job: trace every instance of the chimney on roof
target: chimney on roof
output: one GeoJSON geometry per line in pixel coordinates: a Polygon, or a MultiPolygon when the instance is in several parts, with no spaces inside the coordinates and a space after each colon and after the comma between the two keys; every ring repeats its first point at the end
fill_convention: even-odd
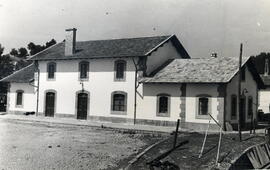
{"type": "Polygon", "coordinates": [[[269,68],[268,63],[269,65],[268,61],[269,62],[267,58],[265,60],[265,69],[264,76],[268,76],[269,74],[269,68]]]}
{"type": "Polygon", "coordinates": [[[211,55],[212,58],[217,58],[217,53],[213,52],[211,55]]]}
{"type": "Polygon", "coordinates": [[[73,55],[75,53],[76,47],[76,33],[77,29],[75,28],[70,28],[72,29],[68,29],[64,30],[66,31],[65,48],[65,56],[73,55]]]}

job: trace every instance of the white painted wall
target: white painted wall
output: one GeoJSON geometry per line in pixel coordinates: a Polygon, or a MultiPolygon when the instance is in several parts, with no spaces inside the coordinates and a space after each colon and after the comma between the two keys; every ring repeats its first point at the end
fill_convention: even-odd
{"type": "MultiPolygon", "coordinates": [[[[246,80],[243,82],[241,82],[241,92],[243,89],[247,89],[248,93],[245,93],[246,99],[246,122],[250,122],[250,117],[249,119],[247,115],[248,107],[248,96],[252,96],[253,98],[253,104],[254,102],[253,108],[254,118],[256,118],[256,114],[257,106],[256,107],[257,102],[257,98],[258,90],[256,81],[253,78],[249,70],[246,67],[245,71],[246,75],[246,80]]],[[[234,95],[238,95],[238,74],[236,74],[227,86],[227,91],[226,106],[226,120],[231,122],[232,123],[237,123],[238,121],[238,115],[237,113],[237,118],[233,120],[232,118],[231,120],[231,95],[236,94],[234,95]]]]}
{"type": "Polygon", "coordinates": [[[262,109],[264,113],[270,113],[270,88],[265,88],[267,89],[260,90],[259,93],[259,109],[262,109]]]}
{"type": "Polygon", "coordinates": [[[179,84],[140,84],[140,88],[138,90],[140,95],[137,95],[137,118],[139,119],[158,120],[171,121],[175,121],[181,117],[179,117],[180,111],[180,103],[181,105],[180,97],[181,93],[180,89],[181,85],[179,84]],[[165,93],[170,95],[170,116],[168,117],[161,117],[157,116],[157,95],[162,93],[165,93]]]}
{"type": "Polygon", "coordinates": [[[8,93],[8,105],[7,107],[8,111],[16,111],[27,112],[31,112],[36,110],[36,95],[34,87],[30,85],[27,83],[10,83],[10,89],[8,93]],[[17,98],[16,91],[18,90],[23,90],[24,92],[23,94],[22,107],[17,107],[16,104],[16,96],[17,98]]]}
{"type": "MultiPolygon", "coordinates": [[[[108,58],[106,59],[99,59],[83,60],[85,61],[89,61],[90,65],[89,70],[89,80],[84,82],[84,90],[90,92],[90,109],[89,115],[96,116],[119,117],[129,118],[133,118],[134,108],[134,98],[135,68],[133,63],[132,58],[123,58],[120,60],[126,60],[127,64],[126,81],[122,82],[114,82],[114,61],[118,59],[108,58]],[[127,99],[127,115],[119,115],[111,114],[111,93],[114,91],[123,91],[128,94],[127,99]]],[[[63,60],[61,61],[55,61],[57,64],[57,69],[55,76],[55,81],[47,80],[47,62],[43,61],[39,62],[40,68],[40,97],[39,112],[44,112],[45,98],[45,91],[52,89],[57,91],[56,98],[56,114],[71,114],[75,115],[76,109],[75,110],[76,100],[76,92],[83,89],[79,79],[79,62],[82,60],[63,60]]]]}
{"type": "Polygon", "coordinates": [[[158,50],[153,52],[150,56],[147,57],[147,61],[146,64],[147,68],[146,73],[147,75],[156,69],[169,59],[182,58],[182,57],[177,51],[171,41],[166,42],[163,46],[158,48],[158,50]]]}
{"type": "MultiPolygon", "coordinates": [[[[219,105],[218,99],[222,99],[224,98],[222,97],[218,97],[218,93],[217,88],[218,90],[218,85],[216,84],[187,84],[186,91],[186,122],[203,123],[208,123],[209,121],[209,119],[196,118],[196,109],[197,109],[196,105],[199,104],[195,101],[199,98],[196,96],[201,95],[210,95],[211,97],[211,108],[209,108],[209,113],[217,120],[222,121],[223,119],[223,115],[219,115],[218,109],[218,105],[219,105]]],[[[211,121],[212,124],[214,124],[214,121],[211,121]]],[[[223,109],[222,106],[221,109],[223,109]]],[[[223,99],[222,101],[223,104],[223,99]]]]}

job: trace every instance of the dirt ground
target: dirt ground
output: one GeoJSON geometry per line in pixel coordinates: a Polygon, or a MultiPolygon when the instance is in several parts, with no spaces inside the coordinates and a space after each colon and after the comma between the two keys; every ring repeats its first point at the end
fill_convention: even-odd
{"type": "Polygon", "coordinates": [[[151,134],[134,133],[131,131],[123,131],[93,127],[55,124],[36,122],[30,122],[2,119],[4,120],[0,120],[0,170],[19,169],[19,170],[58,169],[77,169],[75,170],[86,169],[96,170],[105,169],[117,169],[126,166],[128,160],[132,159],[136,154],[140,152],[149,145],[158,141],[166,136],[155,134],[151,134]]]}
{"type": "MultiPolygon", "coordinates": [[[[219,135],[217,134],[212,134],[208,135],[206,142],[204,151],[202,157],[198,158],[202,145],[204,137],[204,134],[198,133],[190,133],[180,132],[178,139],[178,143],[185,141],[188,141],[188,143],[179,147],[173,151],[167,156],[161,160],[162,164],[157,166],[153,166],[153,168],[158,169],[163,169],[160,167],[167,167],[164,165],[169,165],[170,170],[183,169],[228,169],[231,164],[232,160],[240,156],[243,151],[247,148],[253,145],[260,143],[264,141],[264,137],[262,137],[262,134],[256,136],[248,134],[243,134],[243,141],[241,142],[238,141],[238,134],[226,134],[222,136],[222,138],[219,161],[220,165],[219,168],[215,165],[219,135]]],[[[150,166],[146,163],[153,160],[173,147],[173,136],[159,145],[151,149],[129,168],[131,170],[148,170],[150,166]]]]}

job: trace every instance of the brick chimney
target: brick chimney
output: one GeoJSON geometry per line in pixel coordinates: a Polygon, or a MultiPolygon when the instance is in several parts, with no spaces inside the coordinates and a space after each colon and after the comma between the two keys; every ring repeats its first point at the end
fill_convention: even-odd
{"type": "Polygon", "coordinates": [[[75,28],[70,28],[72,29],[68,29],[64,30],[66,31],[65,48],[65,56],[69,56],[74,54],[76,49],[76,33],[77,29],[75,28]]]}

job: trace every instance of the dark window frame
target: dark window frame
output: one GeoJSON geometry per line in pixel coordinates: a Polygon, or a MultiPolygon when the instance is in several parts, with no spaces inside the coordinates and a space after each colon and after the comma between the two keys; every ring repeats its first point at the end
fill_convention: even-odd
{"type": "Polygon", "coordinates": [[[127,113],[127,98],[128,100],[127,96],[128,97],[126,92],[122,91],[115,91],[111,93],[111,114],[113,114],[126,115],[127,113]],[[118,109],[120,110],[114,109],[116,108],[115,103],[116,105],[115,96],[116,95],[122,95],[124,96],[124,100],[122,104],[123,105],[121,106],[125,108],[122,110],[118,109]]]}
{"type": "Polygon", "coordinates": [[[161,93],[163,94],[158,94],[157,97],[156,115],[156,116],[161,117],[170,117],[170,113],[171,101],[171,96],[169,94],[161,93]],[[167,99],[167,108],[161,108],[161,104],[163,104],[163,105],[165,104],[160,102],[162,101],[159,99],[167,99]],[[166,112],[163,110],[167,110],[166,112]]]}
{"type": "Polygon", "coordinates": [[[237,118],[237,107],[238,109],[237,97],[234,93],[232,96],[231,94],[231,119],[234,120],[237,118]]]}
{"type": "Polygon", "coordinates": [[[125,81],[126,79],[126,72],[127,62],[124,60],[116,60],[114,63],[114,81],[125,81]],[[119,69],[118,71],[118,64],[123,64],[123,68],[122,72],[123,71],[121,74],[122,74],[122,77],[118,77],[118,75],[121,73],[118,73],[119,69]]]}
{"type": "Polygon", "coordinates": [[[55,80],[56,67],[56,63],[54,62],[49,62],[47,65],[47,79],[50,80],[55,80]],[[51,67],[53,67],[52,71],[51,68],[51,67]]]}
{"type": "Polygon", "coordinates": [[[211,115],[212,109],[212,96],[211,96],[207,94],[199,94],[201,95],[197,95],[196,98],[196,114],[195,118],[198,119],[209,119],[209,115],[207,114],[200,114],[200,99],[205,99],[205,97],[208,101],[207,108],[207,113],[210,113],[211,115]]]}
{"type": "Polygon", "coordinates": [[[252,118],[251,117],[253,113],[253,98],[254,97],[250,96],[248,98],[248,110],[247,115],[248,113],[248,118],[252,118]]]}
{"type": "Polygon", "coordinates": [[[17,90],[16,93],[16,104],[15,102],[16,106],[17,107],[18,107],[22,108],[23,106],[23,100],[24,96],[23,98],[24,94],[24,91],[22,90],[17,90]],[[19,99],[19,94],[21,94],[21,95],[19,99]],[[20,102],[19,101],[20,98],[20,102]]]}
{"type": "Polygon", "coordinates": [[[79,80],[88,80],[89,78],[89,65],[90,65],[88,61],[83,61],[79,62],[79,80]],[[83,69],[83,66],[87,66],[85,67],[83,69]],[[83,70],[84,69],[86,70],[83,70]]]}

